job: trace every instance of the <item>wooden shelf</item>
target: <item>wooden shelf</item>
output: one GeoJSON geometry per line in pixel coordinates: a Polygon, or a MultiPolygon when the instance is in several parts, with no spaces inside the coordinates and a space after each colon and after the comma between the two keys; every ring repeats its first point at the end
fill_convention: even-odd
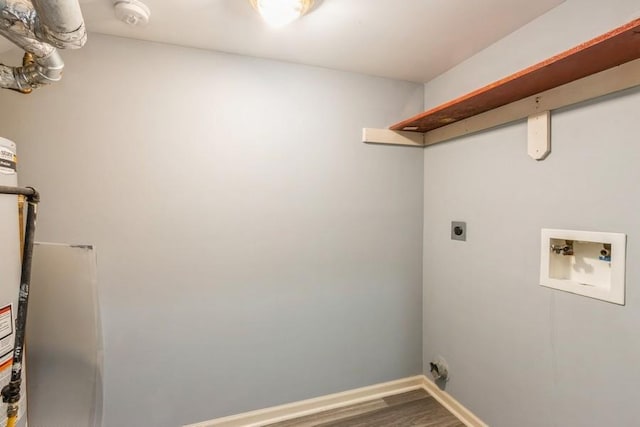
{"type": "Polygon", "coordinates": [[[512,75],[413,117],[391,126],[390,130],[401,131],[409,131],[425,133],[532,96],[567,84],[635,60],[640,58],[640,18],[625,25],[512,75]]]}

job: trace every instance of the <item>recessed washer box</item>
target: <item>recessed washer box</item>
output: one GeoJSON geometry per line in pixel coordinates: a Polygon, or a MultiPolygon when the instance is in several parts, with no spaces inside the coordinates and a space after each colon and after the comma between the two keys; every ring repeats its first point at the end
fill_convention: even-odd
{"type": "Polygon", "coordinates": [[[625,304],[625,272],[626,250],[626,235],[621,233],[612,233],[549,229],[542,229],[540,283],[543,286],[623,305],[625,304]]]}

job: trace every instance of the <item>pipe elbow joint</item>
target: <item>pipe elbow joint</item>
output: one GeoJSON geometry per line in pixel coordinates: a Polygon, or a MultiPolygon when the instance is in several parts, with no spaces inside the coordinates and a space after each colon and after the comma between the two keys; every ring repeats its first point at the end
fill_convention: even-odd
{"type": "Polygon", "coordinates": [[[29,197],[28,195],[28,199],[31,203],[38,204],[40,201],[40,195],[38,191],[35,188],[31,187],[25,187],[33,191],[33,192],[29,197]]]}
{"type": "Polygon", "coordinates": [[[25,93],[29,93],[30,89],[37,88],[45,84],[61,81],[64,64],[58,52],[54,49],[52,53],[45,57],[32,60],[25,60],[25,64],[21,67],[14,68],[14,76],[18,91],[25,93]]]}

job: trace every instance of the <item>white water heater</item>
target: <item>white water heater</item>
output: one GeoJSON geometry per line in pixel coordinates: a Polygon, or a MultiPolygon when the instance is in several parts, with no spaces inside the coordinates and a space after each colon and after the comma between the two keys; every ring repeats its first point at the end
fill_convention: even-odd
{"type": "MultiPolygon", "coordinates": [[[[21,268],[21,253],[20,230],[18,206],[18,196],[0,194],[0,389],[10,382],[15,333],[15,320],[18,304],[21,268]]],[[[0,186],[17,186],[17,166],[16,145],[12,141],[0,137],[0,186]]],[[[20,406],[17,426],[26,426],[26,392],[25,381],[22,381],[20,406]]],[[[0,426],[6,425],[7,404],[0,402],[0,426]]]]}

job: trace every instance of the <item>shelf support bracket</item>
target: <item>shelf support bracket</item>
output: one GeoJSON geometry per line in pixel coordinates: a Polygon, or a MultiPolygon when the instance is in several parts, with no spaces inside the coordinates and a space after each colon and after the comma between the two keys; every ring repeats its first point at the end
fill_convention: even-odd
{"type": "Polygon", "coordinates": [[[425,142],[424,133],[407,131],[395,131],[387,129],[363,128],[363,134],[362,139],[364,143],[384,144],[425,147],[425,142]]]}
{"type": "Polygon", "coordinates": [[[528,117],[528,155],[536,160],[543,160],[547,157],[551,150],[551,115],[550,111],[543,111],[528,117]]]}

